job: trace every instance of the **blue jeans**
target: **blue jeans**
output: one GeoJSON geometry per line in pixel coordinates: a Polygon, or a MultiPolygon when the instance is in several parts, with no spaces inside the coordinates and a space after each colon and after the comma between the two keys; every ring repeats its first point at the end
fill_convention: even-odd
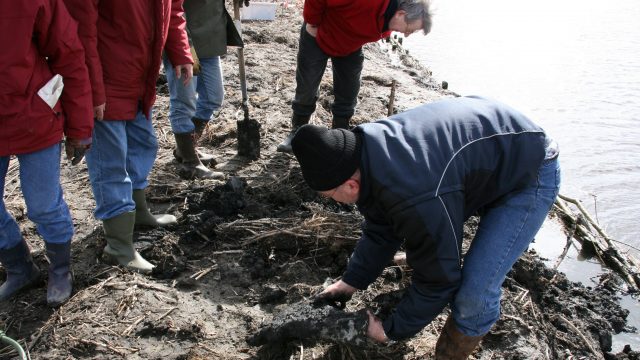
{"type": "Polygon", "coordinates": [[[464,334],[470,336],[485,335],[499,318],[500,309],[501,286],[515,262],[527,248],[542,225],[558,194],[560,183],[560,167],[557,159],[546,160],[538,171],[538,180],[536,185],[508,195],[488,210],[481,218],[477,232],[464,259],[461,285],[451,305],[453,317],[458,329],[464,334]]]}
{"type": "Polygon", "coordinates": [[[86,156],[91,184],[96,204],[95,217],[100,220],[110,219],[121,214],[135,210],[135,204],[132,197],[133,190],[144,189],[148,184],[147,178],[152,168],[157,154],[158,144],[151,120],[146,118],[143,112],[139,111],[134,119],[130,121],[115,121],[107,120],[95,122],[92,147],[86,156]]]}
{"type": "Polygon", "coordinates": [[[169,117],[173,133],[189,133],[194,131],[194,125],[191,120],[193,117],[208,121],[212,117],[213,113],[217,111],[221,108],[224,98],[223,76],[219,57],[205,58],[200,59],[201,70],[197,77],[195,75],[188,85],[184,86],[181,79],[176,78],[173,67],[165,55],[163,59],[170,95],[170,112],[169,117]]]}
{"type": "MultiPolygon", "coordinates": [[[[315,38],[306,31],[306,24],[303,23],[300,35],[299,48],[297,59],[295,96],[292,102],[292,109],[294,114],[300,116],[309,116],[315,111],[319,87],[330,56],[324,53],[318,46],[315,38]]],[[[334,117],[349,118],[353,116],[357,102],[357,97],[360,87],[360,79],[364,61],[363,49],[359,49],[348,55],[340,57],[331,57],[332,64],[334,101],[331,110],[334,117]]]]}
{"type": "MultiPolygon", "coordinates": [[[[18,155],[20,184],[27,208],[27,217],[36,224],[37,232],[49,243],[62,244],[70,241],[73,235],[73,225],[71,215],[63,197],[60,181],[60,164],[61,144],[55,144],[47,148],[30,153],[18,155]]],[[[8,168],[10,156],[0,157],[0,249],[7,249],[15,247],[23,238],[17,223],[7,211],[3,200],[5,180],[8,168]]]]}

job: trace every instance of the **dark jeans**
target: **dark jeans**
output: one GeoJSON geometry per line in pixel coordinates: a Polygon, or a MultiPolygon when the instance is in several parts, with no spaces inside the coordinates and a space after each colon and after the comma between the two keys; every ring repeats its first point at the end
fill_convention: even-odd
{"type": "MultiPolygon", "coordinates": [[[[300,36],[297,60],[296,79],[297,85],[294,99],[292,103],[293,114],[300,116],[309,116],[315,111],[319,87],[330,56],[324,53],[318,46],[314,37],[306,31],[306,23],[303,23],[300,36]]],[[[331,57],[333,74],[333,80],[334,100],[331,111],[335,117],[349,118],[353,116],[357,102],[357,97],[360,87],[360,76],[363,68],[364,56],[361,48],[347,56],[337,57],[331,57]]]]}

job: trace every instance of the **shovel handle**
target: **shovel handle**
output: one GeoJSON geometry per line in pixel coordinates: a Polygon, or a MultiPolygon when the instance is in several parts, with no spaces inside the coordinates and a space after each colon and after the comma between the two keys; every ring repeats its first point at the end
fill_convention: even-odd
{"type": "MultiPolygon", "coordinates": [[[[239,74],[242,97],[242,104],[246,121],[248,118],[248,100],[246,80],[245,67],[243,48],[239,46],[238,50],[239,74]]],[[[240,36],[242,36],[242,31],[241,26],[239,6],[238,0],[233,0],[234,8],[234,24],[240,36]]]]}

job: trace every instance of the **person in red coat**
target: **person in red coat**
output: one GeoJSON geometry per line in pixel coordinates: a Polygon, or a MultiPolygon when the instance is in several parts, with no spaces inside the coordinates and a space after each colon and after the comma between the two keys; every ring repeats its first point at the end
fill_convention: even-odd
{"type": "Polygon", "coordinates": [[[70,13],[79,23],[78,31],[86,53],[86,60],[91,80],[96,127],[94,132],[92,151],[87,156],[90,180],[96,202],[95,217],[102,220],[107,243],[102,258],[109,263],[119,264],[141,272],[150,272],[153,266],[134,249],[132,243],[134,225],[161,226],[175,223],[176,219],[173,215],[151,215],[146,203],[144,191],[148,184],[148,177],[156,157],[158,145],[151,119],[163,49],[173,65],[178,78],[188,84],[192,76],[192,61],[183,16],[182,0],[129,0],[125,1],[107,0],[65,0],[70,13]]]}
{"type": "Polygon", "coordinates": [[[63,197],[60,181],[61,140],[66,137],[65,146],[67,155],[75,165],[80,161],[90,144],[93,125],[90,86],[87,69],[84,63],[84,51],[76,33],[76,24],[70,16],[61,0],[34,0],[26,1],[0,0],[0,74],[0,261],[5,268],[6,280],[0,287],[0,301],[7,300],[39,279],[40,271],[33,261],[28,247],[15,220],[7,211],[3,201],[4,186],[9,164],[13,156],[18,159],[21,190],[27,207],[27,215],[36,225],[38,232],[43,238],[50,263],[48,271],[47,301],[49,305],[56,306],[67,300],[72,293],[72,278],[70,270],[70,254],[73,225],[71,215],[63,197]]]}
{"type": "Polygon", "coordinates": [[[429,0],[305,0],[303,13],[304,19],[300,35],[296,74],[296,90],[292,105],[292,130],[282,143],[278,145],[278,151],[291,153],[291,139],[299,127],[309,122],[311,116],[315,110],[319,87],[329,58],[332,63],[334,100],[331,109],[333,115],[332,128],[349,128],[349,122],[355,111],[360,85],[360,79],[364,58],[361,46],[390,36],[392,31],[402,32],[406,37],[419,30],[426,34],[431,30],[431,17],[429,0]]]}

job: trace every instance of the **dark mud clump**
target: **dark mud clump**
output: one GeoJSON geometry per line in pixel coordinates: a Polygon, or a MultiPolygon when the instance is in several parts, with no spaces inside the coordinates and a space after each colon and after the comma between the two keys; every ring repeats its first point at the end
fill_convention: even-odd
{"type": "Polygon", "coordinates": [[[268,344],[272,346],[280,346],[284,343],[298,340],[310,344],[322,341],[345,344],[352,346],[362,346],[368,342],[366,334],[368,319],[366,309],[351,313],[340,310],[328,305],[319,307],[315,307],[306,301],[298,303],[290,304],[283,310],[275,315],[271,321],[260,329],[257,333],[247,339],[248,344],[255,346],[268,344]]]}

